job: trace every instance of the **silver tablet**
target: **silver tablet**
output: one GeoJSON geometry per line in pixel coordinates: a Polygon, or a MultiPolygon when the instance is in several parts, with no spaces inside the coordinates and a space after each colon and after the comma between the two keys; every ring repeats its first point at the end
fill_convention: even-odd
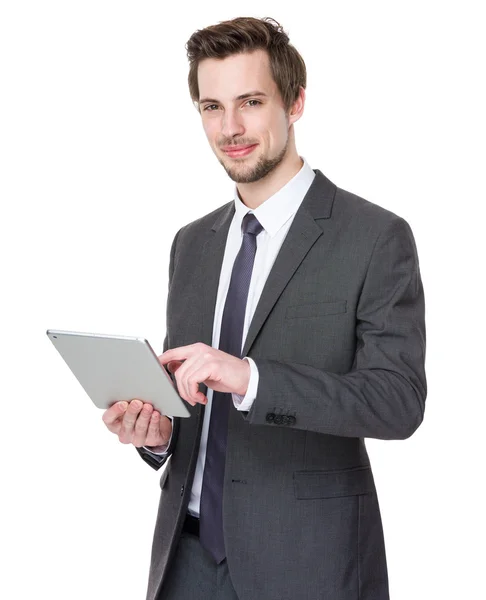
{"type": "Polygon", "coordinates": [[[49,329],[46,333],[92,401],[97,407],[106,409],[118,401],[137,399],[150,403],[164,415],[182,417],[191,416],[184,401],[178,394],[169,374],[159,361],[155,353],[146,339],[134,337],[65,331],[49,329]]]}

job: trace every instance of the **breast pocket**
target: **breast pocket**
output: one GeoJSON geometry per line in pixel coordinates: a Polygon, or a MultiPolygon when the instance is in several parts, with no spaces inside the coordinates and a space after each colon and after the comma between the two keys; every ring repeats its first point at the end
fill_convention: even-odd
{"type": "Polygon", "coordinates": [[[347,366],[350,354],[354,352],[355,333],[353,316],[348,312],[348,304],[346,300],[336,300],[329,302],[320,302],[290,305],[285,309],[285,317],[282,321],[283,329],[281,336],[281,347],[280,351],[283,359],[328,368],[339,369],[347,366]],[[329,358],[333,361],[332,365],[326,363],[329,358]]]}
{"type": "Polygon", "coordinates": [[[347,311],[347,302],[343,299],[338,301],[330,302],[308,303],[306,304],[294,305],[287,307],[286,314],[287,319],[305,318],[312,317],[317,317],[329,315],[334,315],[344,313],[347,311]]]}

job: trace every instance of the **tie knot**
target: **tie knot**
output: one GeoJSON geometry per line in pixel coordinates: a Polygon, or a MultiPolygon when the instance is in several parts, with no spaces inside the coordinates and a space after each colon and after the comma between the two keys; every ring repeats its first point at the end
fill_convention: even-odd
{"type": "Polygon", "coordinates": [[[247,213],[244,217],[242,223],[242,233],[249,233],[256,236],[263,230],[263,227],[255,216],[255,215],[251,213],[247,213]]]}

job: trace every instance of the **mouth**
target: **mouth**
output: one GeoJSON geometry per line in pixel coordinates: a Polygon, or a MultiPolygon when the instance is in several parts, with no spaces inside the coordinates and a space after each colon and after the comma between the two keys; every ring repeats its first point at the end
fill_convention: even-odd
{"type": "Polygon", "coordinates": [[[253,144],[253,145],[241,147],[241,148],[235,147],[237,148],[233,149],[228,148],[223,150],[228,157],[235,158],[244,157],[248,155],[255,149],[258,144],[253,144]]]}

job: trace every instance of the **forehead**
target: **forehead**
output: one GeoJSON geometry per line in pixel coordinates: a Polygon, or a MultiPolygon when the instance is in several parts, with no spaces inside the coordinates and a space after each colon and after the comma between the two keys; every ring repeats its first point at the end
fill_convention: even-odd
{"type": "Polygon", "coordinates": [[[276,92],[276,85],[271,75],[268,54],[263,50],[257,50],[250,53],[245,53],[234,55],[221,59],[207,58],[200,62],[198,69],[199,98],[211,97],[223,101],[228,101],[247,91],[257,89],[271,96],[276,92]]]}

